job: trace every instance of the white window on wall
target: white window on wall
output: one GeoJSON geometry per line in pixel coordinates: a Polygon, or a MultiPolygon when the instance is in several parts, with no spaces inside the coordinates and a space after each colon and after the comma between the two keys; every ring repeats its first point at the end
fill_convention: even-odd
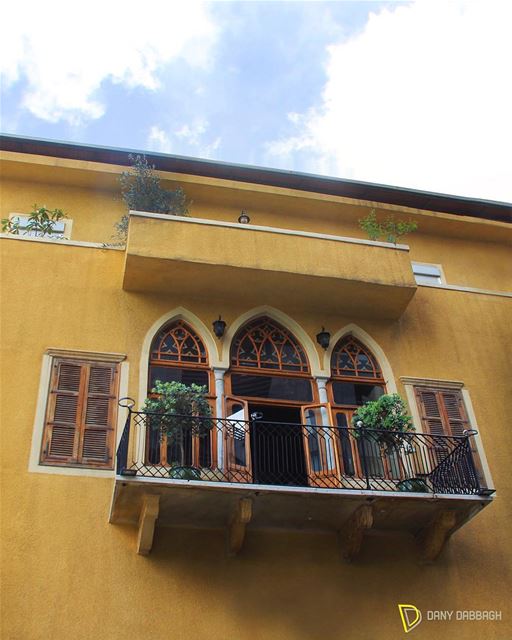
{"type": "MultiPolygon", "coordinates": [[[[28,228],[29,215],[13,213],[9,215],[9,220],[12,222],[19,222],[19,235],[29,237],[42,237],[42,233],[28,228]]],[[[45,233],[46,237],[50,236],[56,238],[69,239],[71,234],[72,220],[70,219],[62,219],[54,223],[51,233],[45,233]]]]}
{"type": "Polygon", "coordinates": [[[441,265],[413,262],[412,266],[415,279],[418,284],[443,284],[445,281],[441,265]]]}

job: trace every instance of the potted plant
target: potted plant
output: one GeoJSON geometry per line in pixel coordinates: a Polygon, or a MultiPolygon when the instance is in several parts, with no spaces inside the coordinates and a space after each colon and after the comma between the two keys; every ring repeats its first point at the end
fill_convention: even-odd
{"type": "MultiPolygon", "coordinates": [[[[384,448],[384,453],[388,455],[396,454],[399,447],[411,439],[409,435],[414,429],[411,417],[408,413],[404,402],[398,394],[385,394],[375,401],[371,401],[358,408],[354,414],[352,420],[355,430],[354,434],[356,438],[365,438],[377,443],[384,448]]],[[[430,491],[425,478],[417,477],[408,477],[396,483],[399,491],[424,493],[430,491]]],[[[395,459],[399,465],[402,459],[398,454],[395,459]]]]}
{"type": "Polygon", "coordinates": [[[396,486],[399,491],[409,492],[424,493],[428,492],[429,489],[426,478],[415,477],[413,478],[407,478],[398,482],[396,486]]]}
{"type": "Polygon", "coordinates": [[[1,224],[2,232],[17,235],[29,235],[37,237],[51,237],[60,239],[64,236],[58,230],[58,226],[65,217],[65,213],[60,209],[49,210],[45,205],[41,206],[34,204],[32,211],[25,215],[2,219],[1,224]]]}
{"type": "Polygon", "coordinates": [[[188,215],[188,202],[184,190],[179,186],[173,190],[166,190],[161,186],[159,177],[155,171],[155,165],[150,165],[145,155],[129,156],[132,166],[131,170],[123,172],[120,177],[122,196],[129,210],[135,210],[181,216],[188,215]]]}
{"type": "MultiPolygon", "coordinates": [[[[191,203],[187,198],[183,188],[179,186],[173,190],[164,189],[161,185],[160,178],[156,172],[155,166],[150,164],[144,155],[138,155],[134,156],[130,154],[129,159],[132,164],[131,169],[122,172],[119,179],[121,187],[121,195],[129,211],[132,210],[157,213],[178,216],[188,216],[188,207],[191,203]]],[[[128,233],[129,215],[125,214],[114,226],[115,232],[111,238],[114,242],[103,244],[108,247],[121,247],[126,245],[128,233]]]]}
{"type": "Polygon", "coordinates": [[[354,437],[361,437],[364,431],[365,435],[382,445],[386,446],[386,452],[391,452],[402,443],[408,432],[414,431],[412,419],[408,413],[404,402],[398,394],[385,394],[376,400],[368,402],[357,409],[353,416],[352,421],[355,430],[354,437]]]}
{"type": "Polygon", "coordinates": [[[154,396],[146,398],[143,409],[149,414],[149,424],[152,429],[158,429],[162,437],[166,436],[171,447],[174,459],[170,461],[169,476],[176,479],[196,480],[200,479],[200,469],[187,465],[185,457],[185,439],[193,437],[207,437],[213,427],[212,412],[206,396],[206,387],[193,384],[189,386],[178,382],[164,382],[157,380],[151,391],[154,396]]]}
{"type": "Polygon", "coordinates": [[[364,218],[359,220],[360,227],[365,231],[370,239],[375,241],[381,238],[390,243],[396,244],[400,238],[416,230],[418,226],[416,222],[412,221],[396,220],[393,215],[389,215],[382,221],[377,220],[375,209],[372,209],[368,215],[364,218]]]}

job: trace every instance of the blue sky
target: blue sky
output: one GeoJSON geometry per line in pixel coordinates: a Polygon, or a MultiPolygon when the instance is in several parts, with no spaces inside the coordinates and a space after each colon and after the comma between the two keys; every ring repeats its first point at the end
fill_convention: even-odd
{"type": "Polygon", "coordinates": [[[475,197],[512,201],[511,125],[512,93],[510,80],[512,3],[498,0],[391,2],[166,2],[162,0],[91,2],[81,7],[61,0],[23,1],[3,12],[10,29],[2,39],[2,131],[23,135],[157,151],[324,174],[475,197]]]}

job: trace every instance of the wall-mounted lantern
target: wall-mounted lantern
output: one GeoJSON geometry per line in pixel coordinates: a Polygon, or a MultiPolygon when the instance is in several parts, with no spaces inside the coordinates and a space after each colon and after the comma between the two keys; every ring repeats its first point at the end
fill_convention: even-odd
{"type": "Polygon", "coordinates": [[[326,351],[329,346],[331,336],[329,332],[325,330],[325,327],[322,327],[322,330],[316,336],[317,343],[326,351]]]}
{"type": "Polygon", "coordinates": [[[212,323],[215,336],[220,339],[224,334],[226,327],[226,321],[222,320],[220,315],[219,314],[219,318],[212,323]]]}
{"type": "Polygon", "coordinates": [[[238,222],[241,224],[247,224],[250,222],[250,218],[246,210],[242,210],[240,215],[238,219],[238,222]]]}

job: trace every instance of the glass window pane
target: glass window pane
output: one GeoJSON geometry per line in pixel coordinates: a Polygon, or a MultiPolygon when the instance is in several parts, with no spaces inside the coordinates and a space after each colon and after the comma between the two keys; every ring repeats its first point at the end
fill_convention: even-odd
{"type": "Polygon", "coordinates": [[[384,477],[384,468],[381,456],[381,452],[379,444],[373,439],[369,437],[364,438],[359,438],[358,443],[358,447],[361,460],[361,464],[364,472],[365,468],[369,476],[378,477],[384,477]]]}
{"type": "Polygon", "coordinates": [[[261,376],[241,374],[233,374],[231,378],[232,387],[232,391],[234,395],[245,397],[253,397],[311,402],[312,400],[312,394],[311,381],[303,378],[291,378],[283,376],[261,376]]]}
{"type": "Polygon", "coordinates": [[[234,440],[234,446],[235,464],[239,466],[246,466],[246,457],[245,434],[245,428],[242,426],[236,426],[236,423],[233,428],[234,440]]]}
{"type": "Polygon", "coordinates": [[[320,472],[322,469],[319,434],[317,425],[321,423],[320,409],[308,409],[305,414],[306,424],[305,430],[306,428],[310,462],[311,470],[315,472],[320,472]]]}
{"type": "Polygon", "coordinates": [[[350,406],[359,406],[364,404],[369,401],[375,400],[384,394],[384,389],[381,385],[377,385],[360,383],[341,382],[335,381],[332,386],[335,405],[350,406]]]}
{"type": "Polygon", "coordinates": [[[177,367],[169,367],[150,365],[150,388],[154,388],[156,380],[159,380],[163,382],[180,382],[189,386],[192,384],[196,384],[202,386],[206,386],[207,390],[209,389],[209,376],[207,371],[198,369],[188,369],[177,367]]]}
{"type": "Polygon", "coordinates": [[[441,276],[441,272],[439,267],[435,265],[429,265],[413,263],[413,273],[419,275],[435,276],[439,277],[441,276]]]}
{"type": "Polygon", "coordinates": [[[355,470],[350,439],[350,433],[347,428],[348,426],[348,422],[346,414],[342,413],[336,413],[336,423],[339,428],[338,431],[341,447],[342,463],[342,472],[346,475],[352,476],[355,474],[355,470]]]}
{"type": "Polygon", "coordinates": [[[438,276],[415,275],[415,279],[417,283],[424,284],[441,284],[441,278],[438,276]]]}

